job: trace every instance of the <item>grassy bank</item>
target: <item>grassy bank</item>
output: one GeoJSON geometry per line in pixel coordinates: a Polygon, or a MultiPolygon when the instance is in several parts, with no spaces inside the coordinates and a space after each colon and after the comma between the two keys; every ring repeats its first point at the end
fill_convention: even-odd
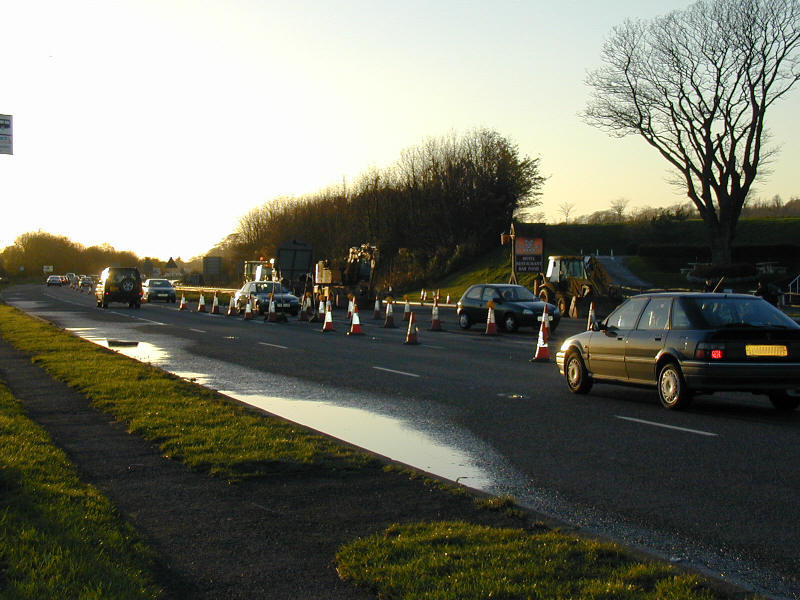
{"type": "MultiPolygon", "coordinates": [[[[681,574],[667,564],[637,561],[620,548],[540,528],[532,531],[480,527],[469,523],[429,522],[397,525],[344,546],[337,555],[339,576],[374,590],[380,598],[631,598],[672,598],[685,600],[725,598],[694,576],[681,574]]],[[[221,395],[75,337],[5,305],[0,305],[0,335],[27,353],[49,373],[85,394],[93,404],[128,425],[128,429],[157,443],[164,455],[182,461],[192,469],[234,481],[289,471],[371,469],[381,478],[380,464],[370,456],[298,426],[247,409],[221,395]]],[[[0,399],[11,407],[2,413],[2,442],[0,581],[0,596],[14,598],[67,597],[101,598],[156,597],[160,592],[149,573],[154,561],[148,549],[137,541],[131,529],[116,518],[114,508],[90,487],[80,484],[67,462],[53,449],[43,449],[45,435],[32,424],[25,424],[6,389],[0,388],[0,399]],[[65,586],[64,578],[77,583],[77,593],[40,592],[40,585],[65,586]],[[71,558],[61,548],[82,534],[88,542],[78,544],[71,558]],[[48,584],[39,581],[43,565],[60,579],[48,584]],[[17,592],[3,595],[13,577],[17,592]]],[[[506,501],[482,503],[488,509],[513,510],[506,501]]]]}
{"type": "Polygon", "coordinates": [[[108,499],[92,486],[82,483],[63,452],[55,447],[48,435],[37,425],[25,417],[19,404],[6,387],[0,382],[0,598],[156,598],[161,596],[161,589],[151,574],[154,568],[154,556],[128,524],[121,520],[108,499]]]}

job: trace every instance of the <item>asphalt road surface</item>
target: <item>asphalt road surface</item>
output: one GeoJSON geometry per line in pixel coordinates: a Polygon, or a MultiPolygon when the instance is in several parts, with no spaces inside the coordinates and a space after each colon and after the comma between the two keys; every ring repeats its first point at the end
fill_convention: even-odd
{"type": "MultiPolygon", "coordinates": [[[[348,326],[341,311],[336,314],[335,331],[322,334],[320,323],[309,324],[290,318],[288,323],[266,323],[261,319],[249,320],[176,310],[176,305],[146,304],[139,311],[117,304],[106,310],[96,308],[93,296],[68,289],[30,285],[10,288],[3,293],[4,301],[79,333],[95,329],[111,339],[116,331],[123,340],[134,335],[138,341],[173,339],[188,353],[221,370],[243,369],[264,374],[266,388],[271,374],[293,377],[334,393],[379,396],[404,414],[470,434],[526,482],[514,494],[523,503],[578,527],[638,546],[775,598],[800,598],[800,468],[800,410],[788,416],[775,412],[764,395],[726,394],[698,397],[688,411],[670,412],[660,408],[654,390],[596,385],[588,396],[570,395],[554,363],[530,363],[536,347],[536,332],[529,330],[492,337],[482,335],[483,326],[459,331],[453,310],[441,310],[444,332],[429,332],[430,308],[414,307],[419,327],[419,345],[406,345],[402,309],[394,312],[398,329],[386,329],[370,313],[361,315],[364,336],[346,336],[348,326]]],[[[583,328],[585,323],[564,319],[549,344],[553,357],[562,338],[583,328]]]]}

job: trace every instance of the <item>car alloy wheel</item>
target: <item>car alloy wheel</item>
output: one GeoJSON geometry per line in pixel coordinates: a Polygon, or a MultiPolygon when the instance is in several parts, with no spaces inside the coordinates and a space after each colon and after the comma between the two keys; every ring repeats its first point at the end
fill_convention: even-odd
{"type": "Polygon", "coordinates": [[[668,362],[661,367],[658,376],[657,385],[660,402],[664,408],[678,410],[686,407],[691,401],[691,395],[686,386],[679,368],[673,362],[668,362]]]}
{"type": "Polygon", "coordinates": [[[514,332],[517,328],[517,319],[513,313],[505,313],[503,320],[503,325],[505,330],[509,332],[514,332]]]}
{"type": "Polygon", "coordinates": [[[459,315],[458,319],[459,325],[462,329],[469,329],[472,323],[469,317],[466,312],[462,311],[459,315]]]}
{"type": "Polygon", "coordinates": [[[571,392],[578,394],[585,394],[589,392],[592,386],[593,382],[586,369],[581,357],[576,352],[572,352],[566,356],[565,373],[568,387],[571,392]]]}

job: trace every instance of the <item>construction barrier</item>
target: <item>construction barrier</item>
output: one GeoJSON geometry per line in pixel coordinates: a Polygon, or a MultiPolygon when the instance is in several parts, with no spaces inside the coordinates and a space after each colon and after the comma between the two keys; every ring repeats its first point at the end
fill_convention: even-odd
{"type": "Polygon", "coordinates": [[[533,362],[550,361],[550,356],[548,342],[550,336],[549,331],[549,322],[552,318],[547,313],[547,305],[545,304],[542,315],[540,318],[541,324],[537,341],[537,345],[535,354],[531,360],[533,362]]]}

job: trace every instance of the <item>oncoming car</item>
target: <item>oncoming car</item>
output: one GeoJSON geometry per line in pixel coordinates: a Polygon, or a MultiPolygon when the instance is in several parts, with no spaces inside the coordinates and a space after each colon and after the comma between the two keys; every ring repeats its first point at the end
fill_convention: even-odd
{"type": "Polygon", "coordinates": [[[166,302],[176,303],[176,292],[172,284],[167,279],[147,279],[142,286],[142,302],[152,302],[156,300],[162,300],[166,302]]]}
{"type": "Polygon", "coordinates": [[[269,310],[270,294],[272,294],[275,304],[275,312],[280,313],[288,313],[295,316],[299,313],[299,299],[291,293],[278,282],[264,281],[252,281],[244,284],[234,295],[234,301],[239,310],[244,310],[249,299],[251,303],[251,309],[261,314],[265,313],[269,310]]]}
{"type": "Polygon", "coordinates": [[[592,329],[567,338],[556,353],[556,363],[570,390],[580,394],[588,393],[595,382],[603,382],[655,386],[662,406],[668,409],[680,409],[689,405],[695,393],[712,393],[718,391],[741,391],[767,395],[776,409],[790,411],[800,406],[800,326],[782,312],[759,297],[739,294],[675,293],[655,293],[634,296],[619,306],[605,320],[593,324],[592,329]]]}
{"type": "Polygon", "coordinates": [[[488,314],[488,302],[493,301],[496,322],[504,330],[512,332],[521,326],[539,327],[541,323],[540,318],[546,304],[548,313],[551,318],[549,324],[551,332],[555,330],[562,315],[555,305],[543,302],[524,286],[498,283],[472,285],[466,290],[457,304],[458,321],[460,328],[469,329],[473,323],[486,323],[488,314]]]}

